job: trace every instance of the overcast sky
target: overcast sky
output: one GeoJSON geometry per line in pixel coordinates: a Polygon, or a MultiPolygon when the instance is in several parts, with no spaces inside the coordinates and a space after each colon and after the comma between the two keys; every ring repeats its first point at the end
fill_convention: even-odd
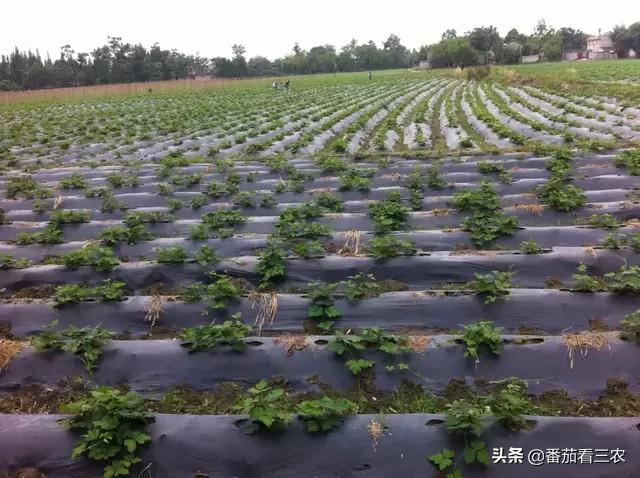
{"type": "Polygon", "coordinates": [[[3,0],[0,5],[0,53],[7,53],[17,46],[21,49],[39,49],[43,55],[49,52],[55,59],[61,46],[68,43],[77,51],[89,51],[105,42],[108,35],[121,36],[123,40],[148,46],[158,41],[163,48],[176,48],[185,53],[207,56],[230,56],[232,43],[240,43],[246,46],[248,56],[263,55],[273,59],[289,52],[297,40],[304,49],[320,44],[334,44],[338,49],[354,37],[361,42],[372,39],[379,44],[391,33],[397,34],[405,45],[411,48],[438,41],[442,32],[448,28],[455,28],[459,34],[478,26],[495,24],[503,37],[511,27],[530,34],[538,18],[543,18],[553,27],[570,26],[595,34],[600,27],[605,32],[616,24],[640,21],[640,11],[637,0],[615,0],[610,3],[592,0],[537,0],[533,2],[486,0],[453,0],[447,1],[411,0],[235,0],[231,1],[199,0],[110,0],[106,1],[76,0],[3,0]]]}

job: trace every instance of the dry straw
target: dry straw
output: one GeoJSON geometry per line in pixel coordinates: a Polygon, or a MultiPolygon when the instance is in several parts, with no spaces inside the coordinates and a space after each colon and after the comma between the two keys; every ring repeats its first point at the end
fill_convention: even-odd
{"type": "Polygon", "coordinates": [[[570,369],[574,369],[574,361],[576,350],[578,350],[584,359],[588,354],[590,349],[598,350],[607,347],[611,350],[611,348],[606,336],[601,333],[589,331],[581,331],[583,332],[568,334],[563,334],[563,338],[568,349],[568,356],[570,364],[570,369]]]}
{"type": "Polygon", "coordinates": [[[0,372],[4,371],[8,365],[11,359],[25,347],[25,342],[9,340],[7,339],[0,339],[0,372]]]}

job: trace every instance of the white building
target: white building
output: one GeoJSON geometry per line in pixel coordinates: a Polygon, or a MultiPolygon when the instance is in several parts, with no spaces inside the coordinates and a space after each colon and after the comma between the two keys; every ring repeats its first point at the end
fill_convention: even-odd
{"type": "Polygon", "coordinates": [[[611,38],[607,35],[603,35],[599,34],[598,36],[594,36],[587,38],[586,54],[587,59],[603,59],[618,58],[613,45],[611,38]]]}

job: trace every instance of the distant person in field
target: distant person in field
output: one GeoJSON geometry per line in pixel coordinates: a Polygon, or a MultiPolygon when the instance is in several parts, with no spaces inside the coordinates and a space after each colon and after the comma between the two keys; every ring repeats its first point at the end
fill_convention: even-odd
{"type": "Polygon", "coordinates": [[[272,84],[272,88],[274,89],[278,89],[278,85],[279,86],[277,81],[274,81],[272,84]]]}
{"type": "Polygon", "coordinates": [[[368,73],[368,79],[371,80],[372,78],[372,73],[370,70],[368,73]]]}
{"type": "Polygon", "coordinates": [[[460,63],[460,70],[463,71],[464,71],[464,63],[460,63]]]}
{"type": "Polygon", "coordinates": [[[290,85],[290,80],[287,80],[284,84],[285,91],[286,90],[288,90],[290,85]]]}

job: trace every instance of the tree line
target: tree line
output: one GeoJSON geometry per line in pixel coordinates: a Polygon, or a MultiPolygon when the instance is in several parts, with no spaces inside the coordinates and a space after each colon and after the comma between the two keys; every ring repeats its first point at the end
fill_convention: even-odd
{"type": "Polygon", "coordinates": [[[157,43],[148,49],[143,46],[123,42],[121,37],[108,37],[108,42],[89,53],[76,53],[69,44],[62,47],[59,58],[52,60],[49,56],[43,59],[39,52],[21,51],[17,48],[11,53],[0,57],[0,90],[13,90],[98,85],[105,84],[180,79],[208,75],[220,77],[272,76],[285,75],[359,71],[410,67],[416,60],[417,53],[402,45],[399,37],[392,34],[378,47],[374,41],[360,44],[354,39],[338,51],[331,44],[316,46],[307,51],[295,44],[291,53],[273,61],[260,55],[247,59],[245,46],[233,45],[231,58],[219,57],[209,59],[195,55],[186,55],[175,50],[164,50],[157,43]]]}
{"type": "MultiPolygon", "coordinates": [[[[537,22],[531,35],[520,33],[516,28],[512,29],[502,38],[495,26],[478,27],[460,37],[454,29],[449,29],[444,32],[439,43],[421,47],[418,53],[418,60],[429,60],[432,67],[438,68],[461,65],[473,65],[487,63],[514,64],[520,62],[523,56],[541,54],[546,61],[558,61],[563,59],[565,52],[573,50],[585,50],[588,36],[585,32],[569,27],[553,28],[542,19],[537,22]]],[[[631,49],[640,57],[640,22],[636,22],[627,27],[620,25],[614,27],[610,35],[618,57],[627,57],[631,49]]]]}
{"type": "MultiPolygon", "coordinates": [[[[547,61],[559,61],[567,50],[584,49],[588,35],[571,27],[553,28],[540,19],[530,35],[512,29],[502,38],[495,26],[479,27],[460,35],[453,29],[446,30],[438,43],[409,50],[396,34],[392,34],[379,46],[373,41],[360,43],[354,39],[338,50],[332,44],[319,45],[304,51],[297,42],[290,53],[273,61],[263,56],[247,57],[245,47],[239,44],[233,45],[231,57],[204,58],[198,55],[187,55],[175,50],[166,50],[155,44],[149,48],[125,42],[119,37],[108,37],[107,43],[91,51],[76,53],[70,45],[62,46],[58,59],[44,58],[37,52],[15,50],[9,54],[0,56],[0,90],[35,89],[180,79],[208,75],[224,77],[272,76],[285,75],[362,71],[410,67],[420,61],[428,60],[434,68],[492,62],[505,64],[518,63],[523,55],[543,54],[547,61]]],[[[627,27],[619,25],[612,30],[611,37],[618,56],[624,57],[633,49],[640,57],[640,21],[627,27]]]]}

